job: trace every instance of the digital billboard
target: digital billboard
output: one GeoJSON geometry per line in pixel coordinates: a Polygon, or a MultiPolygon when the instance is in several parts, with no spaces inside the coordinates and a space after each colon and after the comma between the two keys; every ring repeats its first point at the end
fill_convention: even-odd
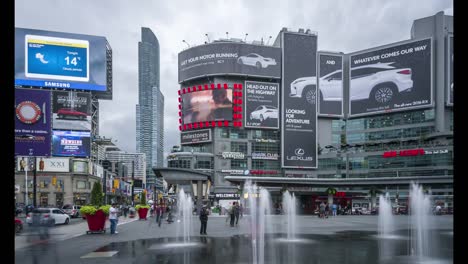
{"type": "Polygon", "coordinates": [[[90,156],[91,141],[90,138],[90,132],[80,131],[73,131],[53,130],[52,145],[52,156],[79,157],[86,157],[90,156]]]}
{"type": "Polygon", "coordinates": [[[319,115],[328,116],[343,116],[343,56],[338,54],[332,54],[320,52],[318,54],[318,77],[319,96],[318,101],[319,115]]]}
{"type": "Polygon", "coordinates": [[[232,102],[233,98],[232,89],[215,89],[213,90],[207,90],[194,92],[190,93],[182,94],[182,103],[183,123],[186,124],[209,121],[219,121],[224,120],[231,121],[233,117],[233,104],[232,102]]]}
{"type": "Polygon", "coordinates": [[[211,136],[211,130],[209,129],[204,129],[202,130],[191,131],[185,132],[181,132],[181,145],[192,144],[210,142],[212,141],[211,136]]]}
{"type": "Polygon", "coordinates": [[[15,156],[20,155],[45,156],[50,156],[51,150],[51,96],[50,91],[27,89],[15,89],[15,156]]]}
{"type": "Polygon", "coordinates": [[[317,36],[315,35],[282,32],[281,38],[282,44],[283,71],[282,82],[283,91],[282,94],[282,130],[281,134],[282,140],[282,148],[281,159],[283,168],[317,168],[317,105],[316,68],[317,36]]]}
{"type": "Polygon", "coordinates": [[[273,83],[250,81],[246,81],[245,84],[244,94],[245,98],[244,103],[245,115],[245,127],[252,128],[266,128],[279,129],[279,83],[273,83]]]}
{"type": "Polygon", "coordinates": [[[396,111],[432,106],[432,39],[427,39],[408,41],[383,48],[377,48],[370,51],[355,53],[350,56],[350,96],[350,115],[354,116],[375,113],[396,111]]]}
{"type": "Polygon", "coordinates": [[[453,77],[454,56],[453,41],[454,41],[453,37],[454,38],[452,34],[449,34],[448,39],[448,46],[447,44],[448,50],[447,58],[448,72],[448,76],[447,81],[448,79],[447,90],[448,90],[447,95],[448,102],[446,103],[451,106],[452,106],[454,101],[453,100],[453,91],[454,93],[453,86],[454,88],[453,82],[454,84],[453,77]]]}
{"type": "Polygon", "coordinates": [[[52,128],[55,130],[84,130],[91,131],[91,97],[90,93],[85,93],[70,91],[53,91],[53,103],[52,107],[53,117],[53,123],[52,128]]]}
{"type": "Polygon", "coordinates": [[[247,75],[255,77],[281,78],[281,49],[276,47],[261,45],[255,45],[243,43],[238,43],[217,42],[198,46],[183,51],[178,54],[178,77],[179,83],[203,76],[224,75],[247,75]]]}
{"type": "Polygon", "coordinates": [[[42,87],[53,88],[74,89],[105,92],[107,90],[106,67],[106,55],[107,41],[104,37],[30,29],[20,28],[15,28],[15,85],[25,87],[42,87]]]}

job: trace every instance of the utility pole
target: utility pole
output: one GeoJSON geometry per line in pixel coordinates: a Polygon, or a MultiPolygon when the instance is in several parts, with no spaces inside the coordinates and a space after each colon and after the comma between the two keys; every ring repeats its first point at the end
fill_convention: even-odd
{"type": "Polygon", "coordinates": [[[134,168],[135,162],[133,158],[132,163],[132,180],[131,191],[132,207],[134,204],[134,174],[135,170],[134,168]]]}
{"type": "Polygon", "coordinates": [[[34,162],[33,169],[33,205],[35,209],[37,207],[36,198],[37,184],[36,169],[36,156],[33,157],[34,162]]]}

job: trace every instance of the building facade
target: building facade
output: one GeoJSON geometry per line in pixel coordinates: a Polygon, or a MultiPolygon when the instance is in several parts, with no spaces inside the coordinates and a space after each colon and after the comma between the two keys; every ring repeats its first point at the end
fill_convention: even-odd
{"type": "Polygon", "coordinates": [[[146,165],[147,185],[162,188],[162,181],[156,179],[151,167],[163,165],[164,135],[164,97],[160,90],[160,56],[159,43],[153,32],[148,28],[142,28],[142,39],[138,44],[139,56],[139,65],[138,69],[139,73],[139,100],[136,106],[136,148],[138,153],[145,153],[147,161],[146,165]]]}
{"type": "MultiPolygon", "coordinates": [[[[300,78],[283,86],[286,63],[290,58],[285,57],[282,33],[296,34],[300,37],[314,34],[310,30],[294,32],[282,29],[271,48],[283,49],[283,55],[279,58],[272,55],[265,59],[268,50],[261,49],[266,45],[248,44],[238,40],[221,40],[186,50],[179,54],[180,109],[181,151],[171,153],[168,157],[168,167],[201,170],[212,173],[212,192],[215,197],[232,197],[241,190],[245,181],[250,180],[270,190],[274,204],[280,204],[283,190],[294,192],[300,201],[301,213],[312,213],[320,202],[334,202],[343,206],[372,207],[378,203],[377,193],[389,193],[393,205],[408,206],[410,183],[421,184],[426,193],[432,194],[433,202],[448,208],[453,207],[453,104],[452,99],[453,86],[449,80],[453,53],[450,48],[453,37],[453,18],[440,12],[432,16],[414,20],[409,40],[348,54],[324,52],[315,53],[338,57],[342,59],[340,69],[322,77],[320,71],[326,69],[318,62],[320,55],[311,63],[319,67],[317,76],[300,78]],[[312,99],[311,109],[317,102],[316,133],[302,141],[315,143],[317,158],[317,168],[307,168],[299,166],[286,166],[284,151],[295,141],[280,125],[294,116],[284,114],[302,115],[301,111],[283,112],[286,97],[302,97],[306,100],[312,99]],[[357,100],[355,77],[379,73],[378,67],[391,69],[401,67],[396,74],[408,83],[399,100],[406,103],[394,102],[383,107],[357,100]],[[207,120],[193,115],[195,93],[226,88],[233,89],[232,103],[233,107],[232,117],[207,120]],[[317,82],[325,84],[337,80],[342,82],[341,102],[332,106],[341,109],[333,113],[323,113],[319,106],[335,99],[321,90],[317,97],[317,82]],[[422,51],[426,48],[425,61],[418,65],[404,66],[397,56],[422,51]],[[266,97],[275,94],[261,91],[264,87],[279,87],[279,101],[266,97]],[[276,76],[274,72],[265,73],[269,66],[282,63],[282,73],[276,76]],[[208,68],[211,58],[221,65],[216,68],[208,68]],[[362,66],[356,64],[379,59],[384,61],[362,66]],[[237,58],[230,67],[223,63],[230,57],[237,58]],[[266,123],[267,117],[279,119],[278,123],[266,123]],[[245,89],[251,83],[257,84],[257,90],[245,89]],[[227,47],[222,54],[217,51],[222,44],[227,47]],[[239,70],[240,64],[256,67],[239,70]],[[238,52],[227,53],[236,46],[240,47],[238,52]],[[260,59],[254,49],[260,49],[263,53],[260,59]],[[266,110],[272,105],[278,112],[266,110]],[[422,74],[428,76],[424,81],[420,80],[422,74]],[[255,100],[263,102],[257,107],[255,100]],[[407,46],[423,43],[413,48],[407,46]],[[257,95],[248,97],[249,92],[257,95]]],[[[378,85],[367,96],[386,102],[389,97],[382,98],[382,90],[394,95],[404,84],[399,82],[398,87],[378,85]]],[[[295,148],[295,156],[287,156],[293,161],[309,160],[306,148],[295,148]]],[[[315,122],[314,117],[293,122],[299,123],[315,122]]],[[[360,86],[370,86],[371,79],[360,86]]],[[[387,78],[381,74],[379,78],[387,78]]]]}

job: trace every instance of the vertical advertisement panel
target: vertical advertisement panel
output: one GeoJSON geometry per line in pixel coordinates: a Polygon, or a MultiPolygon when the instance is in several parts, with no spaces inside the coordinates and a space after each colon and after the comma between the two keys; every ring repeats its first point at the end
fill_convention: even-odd
{"type": "Polygon", "coordinates": [[[406,110],[414,108],[428,107],[432,105],[432,39],[426,39],[396,44],[389,47],[375,49],[350,56],[350,115],[354,116],[375,113],[406,110]]]}
{"type": "Polygon", "coordinates": [[[53,91],[53,105],[52,109],[53,113],[53,130],[84,130],[91,131],[91,94],[71,91],[53,91]]]}
{"type": "Polygon", "coordinates": [[[245,107],[245,127],[250,128],[260,128],[279,129],[279,84],[277,83],[258,82],[252,81],[246,81],[244,90],[245,98],[244,103],[245,107]]]}
{"type": "Polygon", "coordinates": [[[454,62],[453,43],[453,35],[449,35],[448,38],[448,52],[447,57],[448,61],[447,66],[448,64],[448,79],[447,77],[448,83],[448,88],[447,97],[448,101],[447,104],[451,106],[453,105],[453,91],[454,93],[453,87],[454,89],[453,80],[453,70],[454,62]]]}
{"type": "Polygon", "coordinates": [[[49,91],[26,89],[15,89],[15,156],[21,155],[44,156],[50,156],[51,148],[51,122],[50,118],[51,108],[51,95],[49,91]]]}
{"type": "Polygon", "coordinates": [[[282,56],[283,60],[282,85],[283,89],[282,96],[282,154],[281,156],[283,168],[317,168],[317,150],[316,145],[317,139],[316,126],[317,122],[316,73],[317,36],[311,35],[283,32],[282,35],[282,56]]]}
{"type": "Polygon", "coordinates": [[[343,106],[343,60],[342,55],[328,54],[318,53],[319,60],[318,72],[319,102],[319,115],[330,116],[342,116],[343,106]]]}

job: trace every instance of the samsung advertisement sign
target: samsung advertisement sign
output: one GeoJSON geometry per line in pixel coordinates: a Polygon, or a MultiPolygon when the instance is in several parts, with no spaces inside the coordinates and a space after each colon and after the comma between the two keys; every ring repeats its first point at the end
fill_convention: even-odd
{"type": "Polygon", "coordinates": [[[241,43],[227,42],[214,43],[203,45],[191,48],[183,51],[178,54],[178,77],[179,83],[201,77],[217,75],[246,75],[254,77],[281,78],[281,49],[276,47],[241,43]]]}
{"type": "Polygon", "coordinates": [[[433,97],[432,94],[432,39],[415,40],[396,43],[383,48],[376,48],[370,51],[355,53],[350,56],[350,82],[349,86],[350,114],[352,116],[398,111],[432,106],[433,97]]]}
{"type": "Polygon", "coordinates": [[[103,92],[107,90],[106,67],[106,49],[107,41],[104,37],[39,30],[20,28],[15,28],[15,86],[32,87],[40,87],[97,91],[103,92]]]}

